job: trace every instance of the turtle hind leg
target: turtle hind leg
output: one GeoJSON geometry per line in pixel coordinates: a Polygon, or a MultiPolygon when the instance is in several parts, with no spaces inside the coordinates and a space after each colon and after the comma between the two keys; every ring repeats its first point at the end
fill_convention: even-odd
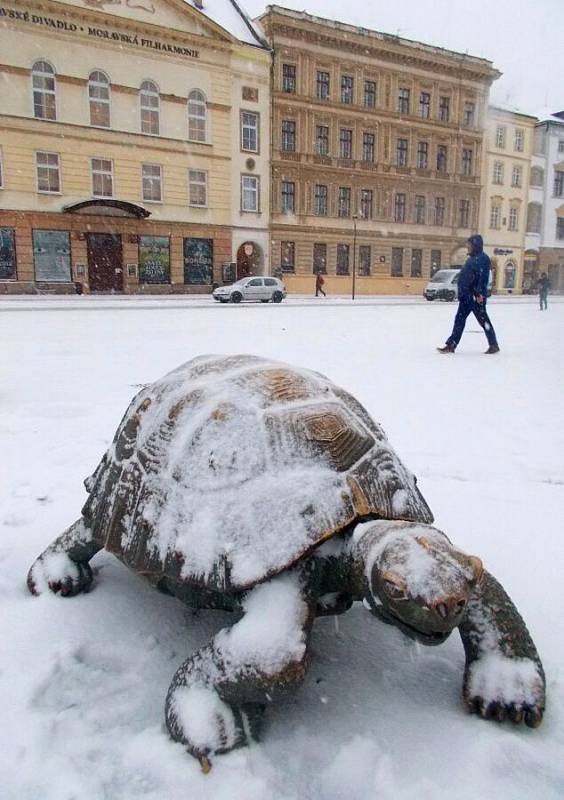
{"type": "Polygon", "coordinates": [[[35,561],[29,571],[27,578],[27,585],[30,592],[36,596],[48,590],[66,596],[72,596],[89,590],[93,579],[92,571],[88,562],[102,548],[94,539],[91,530],[82,517],[53,542],[47,548],[35,561]]]}
{"type": "Polygon", "coordinates": [[[167,695],[165,710],[167,728],[173,740],[183,743],[190,754],[197,758],[206,772],[209,767],[211,757],[245,745],[258,737],[264,709],[271,703],[301,683],[307,670],[307,646],[316,608],[316,599],[309,586],[309,569],[296,568],[250,590],[244,601],[245,615],[231,628],[222,630],[206,645],[185,662],[175,674],[167,695]]]}

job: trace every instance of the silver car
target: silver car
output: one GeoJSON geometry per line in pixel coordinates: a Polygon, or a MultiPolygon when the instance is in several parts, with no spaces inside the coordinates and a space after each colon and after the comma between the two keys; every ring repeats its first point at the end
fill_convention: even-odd
{"type": "Polygon", "coordinates": [[[287,295],[286,289],[281,280],[273,277],[257,277],[253,276],[241,279],[231,285],[218,287],[212,293],[214,300],[224,303],[230,302],[239,303],[242,301],[253,301],[266,303],[270,301],[274,303],[280,303],[287,295]]]}

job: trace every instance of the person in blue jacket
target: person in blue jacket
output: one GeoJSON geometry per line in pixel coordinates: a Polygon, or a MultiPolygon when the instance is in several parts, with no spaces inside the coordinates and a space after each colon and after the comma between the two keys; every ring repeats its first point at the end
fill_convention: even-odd
{"type": "Polygon", "coordinates": [[[454,353],[463,333],[467,317],[472,312],[485,333],[489,345],[486,354],[494,354],[500,352],[495,332],[486,310],[486,305],[488,286],[491,264],[489,256],[483,252],[483,240],[480,235],[476,234],[469,237],[467,241],[468,257],[459,274],[458,283],[458,297],[459,305],[455,318],[452,332],[443,347],[436,348],[442,353],[454,353]]]}

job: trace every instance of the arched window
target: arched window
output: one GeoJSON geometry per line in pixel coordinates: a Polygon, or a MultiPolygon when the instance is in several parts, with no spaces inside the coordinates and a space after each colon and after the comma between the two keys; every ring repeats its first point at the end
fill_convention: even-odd
{"type": "Polygon", "coordinates": [[[192,90],[188,97],[188,139],[193,141],[206,142],[206,118],[207,112],[205,96],[201,90],[192,90]]]}
{"type": "Polygon", "coordinates": [[[149,80],[141,82],[140,93],[140,104],[141,132],[147,134],[158,135],[160,131],[160,97],[158,88],[156,84],[149,80]]]}
{"type": "Polygon", "coordinates": [[[530,182],[531,186],[538,186],[542,187],[544,182],[544,171],[542,167],[535,166],[531,168],[530,178],[530,182]]]}
{"type": "Polygon", "coordinates": [[[54,68],[47,62],[42,60],[35,62],[32,68],[32,83],[33,97],[34,117],[39,119],[56,120],[56,81],[54,68]]]}
{"type": "Polygon", "coordinates": [[[527,226],[527,233],[541,233],[541,226],[542,208],[541,204],[534,202],[528,203],[527,226]]]}
{"type": "Polygon", "coordinates": [[[88,87],[90,114],[90,124],[94,126],[103,127],[110,127],[110,83],[106,74],[98,70],[92,72],[89,77],[88,87]]]}

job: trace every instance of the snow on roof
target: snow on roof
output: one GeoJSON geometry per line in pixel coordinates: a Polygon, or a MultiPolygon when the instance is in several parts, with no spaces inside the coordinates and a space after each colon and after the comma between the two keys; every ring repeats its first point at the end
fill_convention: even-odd
{"type": "Polygon", "coordinates": [[[233,36],[242,42],[264,48],[268,47],[260,26],[251,20],[248,15],[235,0],[183,0],[189,5],[223,28],[233,36]]]}
{"type": "Polygon", "coordinates": [[[555,112],[546,107],[545,107],[536,115],[540,123],[547,122],[551,122],[560,125],[564,125],[564,118],[559,115],[564,112],[555,112]]]}

